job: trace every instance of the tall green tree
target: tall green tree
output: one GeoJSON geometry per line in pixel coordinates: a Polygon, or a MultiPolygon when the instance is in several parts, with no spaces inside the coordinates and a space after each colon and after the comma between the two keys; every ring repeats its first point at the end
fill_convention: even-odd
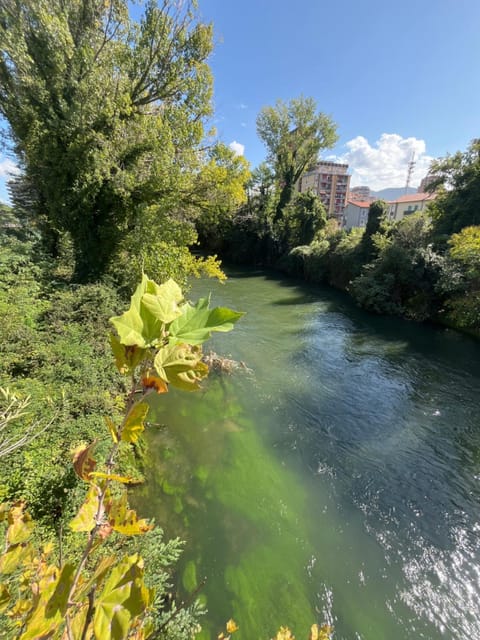
{"type": "Polygon", "coordinates": [[[204,121],[211,111],[211,73],[206,62],[212,48],[212,26],[201,23],[196,17],[194,0],[179,3],[172,0],[149,0],[143,4],[143,15],[138,23],[130,17],[128,0],[3,0],[0,4],[0,112],[9,123],[12,143],[23,171],[23,190],[33,202],[34,218],[40,222],[54,252],[58,236],[66,232],[72,237],[78,281],[94,280],[106,270],[127,236],[136,229],[145,210],[160,209],[149,228],[151,236],[159,236],[172,220],[188,220],[192,217],[191,196],[205,160],[201,145],[205,136],[204,121]]]}
{"type": "Polygon", "coordinates": [[[268,152],[267,160],[275,173],[280,191],[274,218],[275,223],[282,218],[286,206],[291,202],[297,182],[307,168],[316,162],[320,150],[332,147],[338,138],[335,125],[329,116],[317,111],[317,107],[314,99],[301,96],[286,103],[279,99],[274,107],[268,106],[263,108],[257,118],[257,133],[267,148],[268,152]]]}
{"type": "Polygon", "coordinates": [[[467,150],[433,162],[429,172],[439,177],[430,187],[440,189],[437,198],[428,206],[434,221],[434,234],[440,239],[443,235],[443,241],[447,240],[449,235],[460,232],[464,227],[480,225],[480,139],[475,139],[467,150]]]}
{"type": "Polygon", "coordinates": [[[387,220],[387,213],[388,209],[386,201],[378,200],[370,204],[365,231],[360,244],[360,256],[364,262],[369,262],[374,256],[376,252],[375,248],[374,237],[381,229],[387,220]]]}

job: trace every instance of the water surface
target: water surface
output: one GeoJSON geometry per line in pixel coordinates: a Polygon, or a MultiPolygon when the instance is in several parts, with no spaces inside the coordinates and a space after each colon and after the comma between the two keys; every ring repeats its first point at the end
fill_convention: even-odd
{"type": "Polygon", "coordinates": [[[334,624],[336,640],[404,640],[412,638],[472,640],[480,637],[480,396],[480,344],[452,331],[366,315],[342,294],[253,271],[236,271],[224,286],[210,281],[194,285],[192,299],[211,291],[213,303],[248,312],[232,333],[214,338],[214,350],[244,362],[253,371],[213,379],[197,394],[174,393],[158,397],[153,417],[159,426],[150,432],[150,474],[138,497],[143,514],[155,517],[169,535],[179,535],[188,542],[181,566],[182,590],[192,592],[207,577],[201,593],[208,606],[202,638],[216,638],[225,621],[233,616],[240,626],[235,640],[269,640],[280,625],[290,625],[298,639],[305,638],[313,621],[334,624]]]}

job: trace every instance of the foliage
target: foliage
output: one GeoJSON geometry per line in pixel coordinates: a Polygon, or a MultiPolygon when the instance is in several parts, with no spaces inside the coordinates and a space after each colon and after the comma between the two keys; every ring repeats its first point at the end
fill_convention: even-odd
{"type": "Polygon", "coordinates": [[[295,185],[306,169],[316,161],[320,150],[333,146],[337,139],[336,127],[330,117],[322,113],[317,113],[315,101],[311,98],[301,97],[292,100],[288,103],[278,100],[274,107],[270,106],[263,108],[257,118],[257,133],[267,148],[268,152],[267,160],[274,173],[280,190],[279,197],[275,212],[274,221],[279,221],[283,217],[285,207],[290,203],[294,193],[295,185]]]}
{"type": "Polygon", "coordinates": [[[458,152],[453,155],[433,162],[429,172],[439,177],[431,187],[436,188],[443,185],[434,201],[428,206],[434,222],[434,231],[438,241],[447,240],[449,235],[460,232],[464,227],[480,225],[480,209],[478,205],[480,198],[480,140],[474,140],[465,152],[458,152]]]}
{"type": "Polygon", "coordinates": [[[428,242],[431,227],[428,219],[424,214],[420,213],[403,218],[391,231],[391,236],[387,242],[376,241],[380,251],[374,261],[364,266],[361,274],[352,282],[351,291],[355,299],[363,306],[377,313],[383,313],[401,315],[417,320],[423,320],[433,316],[438,310],[437,284],[444,266],[444,261],[440,255],[436,253],[428,242]]]}
{"type": "Polygon", "coordinates": [[[313,241],[318,232],[324,228],[327,220],[325,208],[316,194],[312,192],[295,194],[290,203],[284,210],[283,231],[284,238],[282,244],[286,246],[290,249],[296,246],[306,245],[313,241]]]}
{"type": "Polygon", "coordinates": [[[480,226],[464,227],[461,232],[452,235],[449,241],[449,248],[447,264],[442,278],[438,285],[437,289],[447,297],[447,320],[457,326],[478,331],[480,327],[480,226]]]}
{"type": "Polygon", "coordinates": [[[288,256],[282,263],[283,269],[292,275],[305,278],[306,281],[322,282],[326,279],[328,271],[327,255],[330,247],[328,240],[323,239],[303,246],[297,246],[289,252],[288,256]]]}
{"type": "Polygon", "coordinates": [[[20,3],[8,0],[0,6],[0,111],[10,124],[10,136],[23,173],[13,184],[12,195],[16,206],[40,228],[51,252],[56,255],[61,234],[67,233],[72,241],[77,281],[95,280],[114,265],[117,254],[137,255],[139,244],[147,246],[138,261],[154,267],[155,255],[163,256],[158,267],[159,275],[172,274],[176,260],[180,257],[184,270],[189,268],[187,245],[195,242],[192,219],[211,205],[218,210],[242,199],[239,189],[246,169],[241,160],[233,160],[222,145],[203,146],[205,137],[203,122],[210,113],[211,77],[206,61],[212,49],[212,27],[196,20],[194,0],[183,3],[147,1],[139,24],[130,18],[127,0],[52,0],[30,0],[20,3]]]}
{"type": "Polygon", "coordinates": [[[362,255],[361,258],[364,263],[369,262],[375,257],[376,253],[375,236],[379,233],[386,222],[387,218],[387,203],[381,200],[378,200],[370,204],[365,231],[362,238],[360,250],[362,255]]]}
{"type": "Polygon", "coordinates": [[[210,309],[208,299],[200,300],[195,306],[183,301],[183,294],[173,279],[159,286],[144,275],[131,300],[130,308],[120,316],[110,318],[118,334],[110,337],[118,372],[129,380],[130,389],[126,398],[123,418],[106,417],[106,430],[111,442],[110,450],[99,470],[94,455],[98,439],[76,448],[73,459],[74,473],[89,486],[84,501],[69,525],[73,532],[86,534],[86,541],[79,561],[52,562],[53,545],[37,549],[31,539],[33,523],[22,502],[15,502],[8,512],[4,509],[2,513],[7,519],[6,546],[0,561],[0,572],[7,577],[1,591],[2,609],[10,620],[12,633],[23,640],[45,637],[74,639],[95,638],[119,640],[130,638],[142,639],[166,629],[177,613],[177,609],[158,627],[159,617],[150,615],[155,601],[154,591],[144,581],[144,561],[137,553],[121,557],[102,554],[99,550],[113,533],[129,536],[144,535],[154,526],[142,519],[128,505],[125,486],[138,480],[116,472],[117,459],[123,447],[135,445],[144,431],[149,407],[144,400],[151,392],[166,393],[170,384],[191,391],[199,388],[199,383],[209,372],[202,360],[201,344],[207,340],[213,331],[230,331],[242,314],[223,308],[210,309]]]}
{"type": "Polygon", "coordinates": [[[209,160],[202,169],[198,178],[204,189],[203,195],[197,194],[195,202],[200,212],[196,221],[196,225],[202,245],[215,249],[218,239],[223,236],[236,210],[247,201],[246,186],[250,179],[249,162],[242,156],[237,155],[225,145],[218,144],[209,152],[209,160]]]}

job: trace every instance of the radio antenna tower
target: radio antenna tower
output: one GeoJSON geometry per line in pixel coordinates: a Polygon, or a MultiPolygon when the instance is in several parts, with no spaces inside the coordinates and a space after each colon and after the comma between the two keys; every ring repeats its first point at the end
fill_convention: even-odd
{"type": "Polygon", "coordinates": [[[407,176],[405,188],[405,195],[407,195],[409,186],[410,186],[410,183],[414,168],[416,164],[415,159],[415,153],[413,150],[410,160],[408,164],[407,176]]]}

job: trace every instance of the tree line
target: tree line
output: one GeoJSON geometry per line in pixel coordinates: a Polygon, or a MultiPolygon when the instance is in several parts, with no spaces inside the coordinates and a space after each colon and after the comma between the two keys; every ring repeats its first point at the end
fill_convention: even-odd
{"type": "Polygon", "coordinates": [[[295,188],[299,178],[318,161],[318,152],[333,145],[336,140],[335,126],[329,117],[317,112],[314,100],[302,97],[286,103],[280,101],[273,107],[265,107],[257,118],[257,130],[267,149],[267,160],[254,170],[247,186],[247,201],[228,215],[207,220],[200,217],[197,224],[203,245],[234,261],[271,266],[313,282],[324,282],[349,292],[361,306],[375,313],[397,315],[420,321],[430,320],[478,333],[480,324],[480,140],[474,140],[467,150],[433,162],[429,172],[436,177],[429,188],[436,191],[436,196],[424,212],[406,216],[396,223],[389,218],[387,203],[378,200],[370,206],[366,228],[347,231],[338,227],[336,220],[328,218],[325,208],[314,192],[301,193],[295,188]]]}

